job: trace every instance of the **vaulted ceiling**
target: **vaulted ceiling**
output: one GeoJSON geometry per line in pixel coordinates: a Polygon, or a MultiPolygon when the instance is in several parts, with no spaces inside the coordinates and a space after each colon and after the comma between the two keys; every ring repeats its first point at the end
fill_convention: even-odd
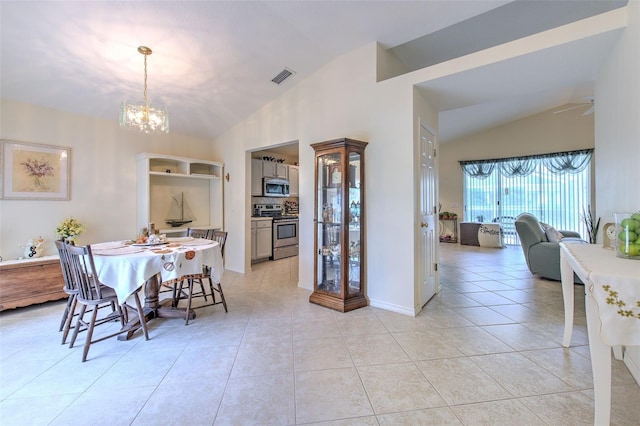
{"type": "MultiPolygon", "coordinates": [[[[172,131],[213,139],[337,56],[374,41],[402,57],[401,49],[413,51],[412,57],[420,56],[419,42],[424,36],[455,28],[463,46],[466,28],[478,28],[477,19],[501,11],[500,20],[509,26],[502,6],[518,3],[538,4],[549,12],[540,14],[540,31],[545,27],[545,16],[555,16],[551,4],[567,2],[510,2],[502,0],[434,1],[76,1],[0,1],[1,71],[0,89],[2,98],[118,121],[119,102],[126,99],[141,100],[143,84],[143,57],[136,51],[139,45],[151,46],[153,53],[148,59],[148,90],[150,99],[170,110],[172,131]],[[270,80],[286,67],[296,73],[279,86],[270,80]]],[[[437,99],[441,111],[441,139],[446,140],[468,131],[491,127],[519,115],[535,113],[581,99],[593,94],[592,84],[598,67],[615,41],[614,37],[603,37],[587,41],[566,52],[550,52],[551,58],[535,57],[533,62],[563,59],[558,63],[548,62],[549,69],[534,74],[526,88],[517,85],[485,84],[480,78],[492,77],[488,81],[504,81],[507,74],[531,68],[531,63],[525,60],[436,81],[425,86],[437,99]],[[467,116],[456,116],[480,104],[488,104],[467,116]],[[477,92],[473,99],[468,98],[471,90],[477,92]]],[[[603,1],[582,1],[580,8],[603,1]]],[[[627,2],[611,1],[611,9],[627,2]]]]}

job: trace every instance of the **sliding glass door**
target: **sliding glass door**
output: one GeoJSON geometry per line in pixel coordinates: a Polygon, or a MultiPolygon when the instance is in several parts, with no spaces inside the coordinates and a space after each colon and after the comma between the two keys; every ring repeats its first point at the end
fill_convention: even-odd
{"type": "Polygon", "coordinates": [[[591,150],[567,153],[547,154],[543,156],[535,156],[504,159],[461,162],[464,172],[464,220],[474,222],[497,222],[503,224],[506,244],[519,244],[513,221],[521,213],[526,212],[534,214],[539,220],[559,229],[577,231],[588,241],[588,231],[583,219],[591,209],[591,150]]]}

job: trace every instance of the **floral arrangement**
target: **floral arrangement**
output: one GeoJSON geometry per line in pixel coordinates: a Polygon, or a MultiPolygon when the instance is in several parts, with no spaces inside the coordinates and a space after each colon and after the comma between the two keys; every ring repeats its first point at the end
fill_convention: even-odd
{"type": "Polygon", "coordinates": [[[39,188],[43,186],[41,179],[48,176],[54,176],[54,169],[48,161],[44,160],[40,161],[33,159],[29,158],[25,163],[21,163],[25,168],[28,175],[34,178],[35,186],[39,188]]]}
{"type": "Polygon", "coordinates": [[[63,221],[56,229],[56,234],[64,240],[72,240],[79,235],[85,231],[85,227],[81,224],[74,218],[70,218],[63,221]]]}

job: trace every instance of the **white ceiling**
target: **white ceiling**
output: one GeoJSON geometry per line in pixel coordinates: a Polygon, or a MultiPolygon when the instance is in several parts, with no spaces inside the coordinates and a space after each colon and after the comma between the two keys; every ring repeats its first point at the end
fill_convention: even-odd
{"type": "MultiPolygon", "coordinates": [[[[435,1],[134,1],[121,2],[79,1],[35,2],[2,0],[0,4],[1,70],[0,92],[3,98],[117,121],[120,102],[125,99],[141,100],[143,84],[143,57],[136,51],[139,44],[151,47],[154,53],[148,58],[148,91],[150,99],[170,110],[172,131],[213,139],[335,57],[374,41],[391,48],[509,3],[503,0],[435,1]],[[279,87],[269,81],[286,66],[297,73],[279,87]]],[[[441,142],[466,132],[489,127],[592,95],[592,86],[596,70],[613,42],[612,38],[602,37],[577,46],[577,51],[547,52],[548,57],[530,57],[431,82],[424,87],[439,99],[441,142]],[[521,75],[524,70],[531,79],[524,89],[519,78],[505,85],[504,75],[521,75]],[[531,69],[531,64],[541,60],[561,60],[548,70],[531,69]]]]}

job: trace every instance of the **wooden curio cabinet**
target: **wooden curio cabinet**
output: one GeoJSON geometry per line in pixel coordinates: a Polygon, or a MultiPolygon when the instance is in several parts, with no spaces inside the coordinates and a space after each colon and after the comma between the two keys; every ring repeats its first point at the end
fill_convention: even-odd
{"type": "Polygon", "coordinates": [[[364,152],[367,142],[343,138],[310,145],[315,149],[315,214],[314,218],[315,230],[314,246],[315,252],[314,277],[314,291],[310,297],[310,302],[343,312],[367,306],[368,302],[365,296],[364,263],[364,152]]]}

